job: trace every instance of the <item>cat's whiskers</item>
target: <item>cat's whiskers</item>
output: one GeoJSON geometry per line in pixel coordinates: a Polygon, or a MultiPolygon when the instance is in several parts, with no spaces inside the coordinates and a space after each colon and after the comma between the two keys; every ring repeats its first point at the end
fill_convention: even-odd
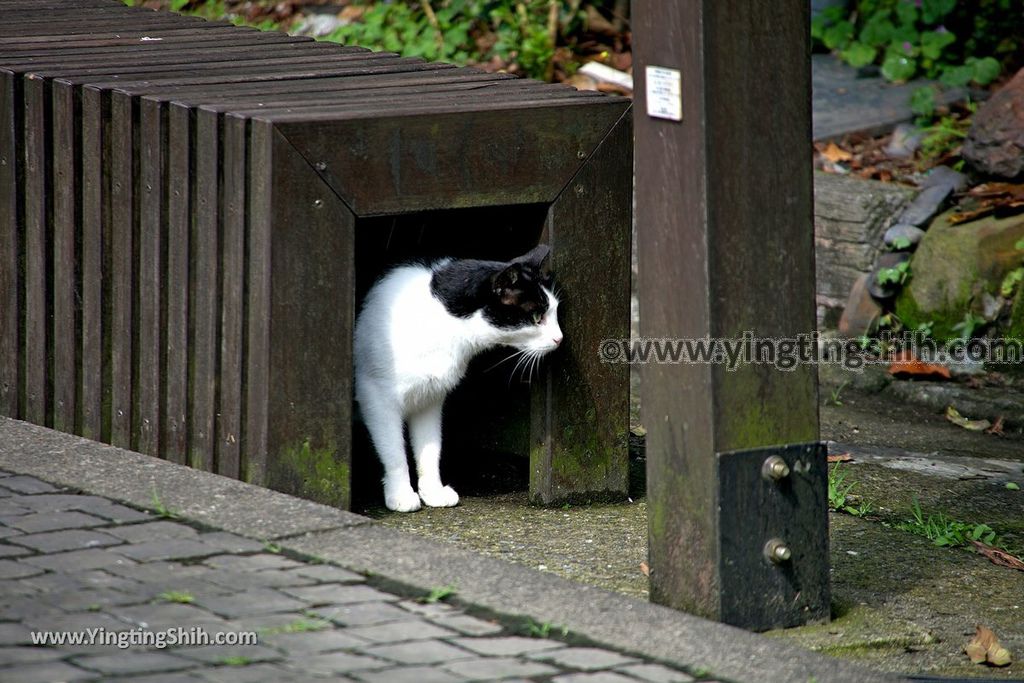
{"type": "Polygon", "coordinates": [[[502,364],[516,357],[526,353],[525,349],[518,351],[514,352],[508,356],[499,361],[482,372],[489,372],[497,367],[502,364]]]}

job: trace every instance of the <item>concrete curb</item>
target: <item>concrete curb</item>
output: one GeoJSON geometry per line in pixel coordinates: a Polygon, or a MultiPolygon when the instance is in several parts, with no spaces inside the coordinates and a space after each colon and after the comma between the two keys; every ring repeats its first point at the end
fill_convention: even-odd
{"type": "Polygon", "coordinates": [[[513,564],[384,527],[364,517],[208,473],[10,419],[0,417],[0,468],[38,477],[49,482],[122,501],[138,507],[152,509],[156,500],[188,520],[263,541],[270,540],[289,551],[318,557],[349,569],[422,589],[451,584],[457,587],[456,601],[471,608],[509,617],[526,616],[537,622],[557,624],[594,643],[691,670],[704,669],[717,676],[737,681],[865,683],[900,680],[857,665],[810,652],[789,644],[513,564]]]}

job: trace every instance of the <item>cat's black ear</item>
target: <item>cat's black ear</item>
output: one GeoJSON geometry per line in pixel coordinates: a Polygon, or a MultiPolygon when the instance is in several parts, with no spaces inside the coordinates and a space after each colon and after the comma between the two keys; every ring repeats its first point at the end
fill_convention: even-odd
{"type": "Polygon", "coordinates": [[[492,289],[494,293],[504,305],[518,305],[520,290],[518,284],[522,276],[522,268],[520,264],[514,261],[501,271],[495,274],[492,278],[492,289]]]}
{"type": "Polygon", "coordinates": [[[535,269],[541,272],[546,272],[550,253],[550,248],[546,245],[540,244],[525,254],[513,260],[512,263],[518,263],[530,266],[535,269]]]}

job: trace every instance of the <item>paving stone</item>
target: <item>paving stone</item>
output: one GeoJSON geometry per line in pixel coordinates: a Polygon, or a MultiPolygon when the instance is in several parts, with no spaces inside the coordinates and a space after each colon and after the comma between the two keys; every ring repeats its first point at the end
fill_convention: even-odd
{"type": "Polygon", "coordinates": [[[395,643],[404,641],[443,638],[456,635],[454,631],[442,628],[420,619],[419,621],[402,621],[368,626],[354,627],[349,627],[346,632],[354,636],[374,642],[387,643],[395,643]]]}
{"type": "Polygon", "coordinates": [[[106,675],[153,673],[178,671],[194,667],[194,662],[168,653],[124,650],[115,654],[84,655],[76,657],[71,660],[77,666],[106,675]]]}
{"type": "Polygon", "coordinates": [[[145,542],[168,538],[195,538],[199,532],[194,528],[187,525],[167,520],[157,520],[138,524],[130,524],[111,529],[107,532],[129,542],[145,542]]]}
{"type": "Polygon", "coordinates": [[[222,531],[215,531],[200,534],[199,539],[211,547],[219,549],[223,552],[232,553],[237,553],[260,552],[266,550],[263,543],[228,532],[222,531]]]}
{"type": "Polygon", "coordinates": [[[0,526],[0,539],[13,537],[18,536],[23,534],[23,532],[15,528],[8,526],[0,526]]]}
{"type": "Polygon", "coordinates": [[[621,672],[650,683],[690,683],[696,679],[687,674],[658,664],[634,664],[629,666],[620,667],[616,670],[621,672]]]}
{"type": "Polygon", "coordinates": [[[590,648],[576,647],[542,652],[529,655],[529,658],[542,661],[549,661],[566,668],[586,670],[588,671],[613,668],[632,663],[638,663],[635,658],[627,657],[611,651],[597,648],[590,648]]]}
{"type": "Polygon", "coordinates": [[[59,489],[50,484],[36,478],[24,475],[15,475],[4,478],[3,487],[15,492],[23,494],[33,494],[57,492],[59,489]]]}
{"type": "Polygon", "coordinates": [[[107,520],[78,511],[66,511],[62,512],[42,512],[24,515],[3,520],[4,524],[15,528],[28,534],[58,530],[94,527],[109,524],[107,520]]]}
{"type": "Polygon", "coordinates": [[[55,681],[73,681],[95,679],[95,673],[70,665],[62,661],[53,661],[26,665],[3,671],[3,683],[51,683],[55,681]]]}
{"type": "Polygon", "coordinates": [[[0,680],[3,680],[3,674],[2,667],[7,667],[55,660],[63,657],[65,653],[49,648],[21,646],[13,646],[9,647],[0,647],[0,680]]]}
{"type": "Polygon", "coordinates": [[[0,518],[12,517],[29,514],[33,508],[20,504],[18,497],[0,499],[0,518]]]}
{"type": "Polygon", "coordinates": [[[32,645],[31,629],[25,625],[20,623],[6,622],[0,623],[0,645],[6,646],[19,645],[32,645]]]}
{"type": "Polygon", "coordinates": [[[0,580],[21,578],[36,575],[41,573],[45,570],[34,565],[12,560],[0,559],[0,580]]]}
{"type": "Polygon", "coordinates": [[[238,660],[243,659],[251,663],[278,661],[283,660],[283,655],[276,650],[266,646],[258,645],[213,645],[198,647],[185,647],[175,650],[176,655],[192,660],[212,664],[224,664],[231,660],[238,660]]]}
{"type": "Polygon", "coordinates": [[[175,562],[155,561],[141,564],[132,562],[108,568],[104,570],[112,574],[143,582],[164,582],[170,577],[179,580],[186,578],[209,575],[211,570],[202,565],[185,565],[175,562]]]}
{"type": "Polygon", "coordinates": [[[144,628],[171,627],[191,627],[201,623],[208,624],[223,624],[224,621],[210,612],[196,605],[163,602],[112,608],[107,611],[122,621],[127,621],[144,628]]]}
{"type": "MultiPolygon", "coordinates": [[[[215,683],[280,683],[284,681],[296,681],[296,674],[287,670],[276,664],[266,663],[256,663],[243,666],[228,666],[206,667],[198,673],[199,680],[209,681],[215,683]]],[[[332,681],[340,681],[344,683],[347,679],[333,678],[332,681]]],[[[311,680],[307,677],[300,680],[311,680]]],[[[119,679],[117,683],[122,683],[119,679]]]]}
{"type": "Polygon", "coordinates": [[[350,675],[354,678],[365,683],[461,683],[470,679],[434,667],[422,666],[406,666],[373,671],[357,672],[350,675]]]}
{"type": "Polygon", "coordinates": [[[263,553],[256,555],[241,556],[228,554],[217,555],[204,560],[204,564],[210,567],[235,571],[256,572],[268,570],[291,569],[301,565],[293,559],[270,553],[263,553]]]}
{"type": "MultiPolygon", "coordinates": [[[[133,628],[132,624],[126,623],[102,612],[90,612],[56,613],[49,612],[26,616],[23,621],[24,625],[32,630],[54,632],[93,632],[93,629],[100,629],[95,631],[97,640],[104,638],[103,633],[116,633],[133,628]]],[[[109,648],[109,645],[97,642],[96,645],[109,648]]]]}
{"type": "Polygon", "coordinates": [[[310,612],[325,619],[346,626],[360,626],[399,621],[418,620],[417,616],[409,613],[397,607],[392,603],[380,601],[351,604],[342,604],[328,605],[312,608],[310,612]]]}
{"type": "Polygon", "coordinates": [[[317,584],[314,580],[301,577],[282,570],[242,571],[210,569],[209,580],[219,585],[232,588],[242,585],[250,586],[256,588],[277,588],[311,586],[317,584]]]}
{"type": "Polygon", "coordinates": [[[597,672],[574,673],[557,676],[552,679],[552,683],[636,683],[635,679],[618,673],[607,671],[599,671],[597,672]]]}
{"type": "Polygon", "coordinates": [[[81,550],[40,556],[26,557],[22,561],[29,564],[51,570],[68,572],[102,568],[106,569],[135,563],[134,561],[118,554],[94,548],[85,550],[81,550]]]}
{"type": "Polygon", "coordinates": [[[88,589],[77,591],[64,591],[50,592],[41,594],[40,599],[69,612],[82,611],[97,611],[101,608],[114,606],[135,605],[148,601],[146,596],[127,593],[111,589],[88,589]]]}
{"type": "Polygon", "coordinates": [[[146,521],[155,518],[151,512],[137,510],[129,507],[104,500],[103,504],[86,505],[82,507],[83,511],[91,513],[117,523],[129,523],[146,521]]]}
{"type": "Polygon", "coordinates": [[[365,577],[360,574],[336,566],[320,564],[322,565],[301,565],[289,571],[300,576],[311,578],[319,582],[354,583],[365,581],[365,577]]]}
{"type": "Polygon", "coordinates": [[[543,639],[514,636],[506,636],[504,637],[465,638],[458,638],[451,641],[455,644],[482,655],[503,656],[513,656],[553,649],[564,647],[560,642],[543,639]]]}
{"type": "Polygon", "coordinates": [[[319,605],[353,603],[377,601],[394,601],[398,598],[391,594],[382,592],[365,585],[322,584],[314,586],[282,589],[283,591],[295,597],[306,601],[312,605],[319,605]]]}
{"type": "Polygon", "coordinates": [[[442,627],[452,629],[464,635],[479,636],[483,636],[494,635],[500,633],[504,630],[501,625],[463,614],[456,614],[454,615],[431,619],[432,622],[442,627]]]}
{"type": "MultiPolygon", "coordinates": [[[[64,611],[39,599],[38,593],[12,597],[6,596],[0,604],[0,621],[20,621],[32,617],[48,617],[58,618],[66,615],[64,611]]],[[[0,636],[0,644],[5,643],[0,636]]]]}
{"type": "Polygon", "coordinates": [[[510,657],[488,657],[449,663],[444,665],[443,669],[449,672],[472,679],[497,680],[515,677],[532,677],[547,676],[559,673],[559,670],[539,662],[525,661],[510,657]]]}
{"type": "Polygon", "coordinates": [[[427,603],[423,603],[413,600],[404,600],[399,603],[399,606],[408,611],[422,616],[431,617],[437,617],[450,616],[459,612],[452,606],[441,602],[427,603]]]}
{"type": "Polygon", "coordinates": [[[185,538],[152,541],[121,546],[116,551],[132,559],[143,561],[185,559],[202,557],[217,553],[219,549],[211,547],[199,541],[185,538]]]}
{"type": "Polygon", "coordinates": [[[276,633],[261,635],[261,642],[269,646],[283,650],[291,657],[363,647],[367,645],[367,641],[355,637],[339,629],[328,629],[328,630],[276,633]]]}
{"type": "Polygon", "coordinates": [[[215,613],[229,618],[233,618],[242,616],[302,610],[307,606],[306,602],[289,596],[273,589],[257,589],[240,593],[207,599],[203,601],[202,606],[215,613]]]}
{"type": "Polygon", "coordinates": [[[366,649],[365,653],[401,664],[433,664],[454,661],[462,659],[476,659],[478,655],[443,642],[430,640],[423,642],[410,642],[377,646],[366,649]]]}
{"type": "Polygon", "coordinates": [[[4,542],[0,542],[0,558],[12,558],[31,554],[30,550],[26,548],[8,544],[4,542]]]}
{"type": "Polygon", "coordinates": [[[247,615],[230,619],[225,621],[226,628],[237,631],[256,631],[261,634],[270,631],[276,631],[290,626],[300,622],[306,622],[317,619],[317,617],[298,611],[292,611],[271,614],[247,615]]]}
{"type": "Polygon", "coordinates": [[[18,496],[15,492],[10,489],[5,488],[0,485],[0,499],[4,498],[8,498],[18,496]]]}
{"type": "Polygon", "coordinates": [[[352,672],[385,668],[391,666],[388,662],[368,656],[338,652],[315,655],[304,658],[300,661],[286,661],[281,665],[288,669],[309,675],[318,675],[327,676],[337,674],[347,674],[352,672]]]}
{"type": "Polygon", "coordinates": [[[144,674],[136,676],[119,677],[115,679],[117,683],[196,683],[197,681],[208,680],[198,677],[201,669],[196,669],[189,671],[181,671],[170,673],[144,674]]]}
{"type": "Polygon", "coordinates": [[[10,539],[10,543],[26,546],[39,552],[52,553],[84,549],[105,547],[122,543],[121,539],[116,538],[100,531],[92,530],[72,529],[68,530],[29,534],[24,535],[10,539]]]}

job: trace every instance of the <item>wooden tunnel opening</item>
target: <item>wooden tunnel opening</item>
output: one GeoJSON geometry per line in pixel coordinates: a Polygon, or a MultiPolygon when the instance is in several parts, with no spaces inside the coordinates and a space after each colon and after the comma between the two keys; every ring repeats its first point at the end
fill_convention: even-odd
{"type": "MultiPolygon", "coordinates": [[[[530,379],[514,368],[516,362],[501,363],[513,351],[501,347],[481,355],[472,362],[466,377],[445,402],[442,465],[442,477],[463,495],[527,490],[529,474],[530,379]]],[[[395,265],[414,261],[427,262],[446,257],[505,261],[522,254],[540,242],[548,210],[545,203],[442,210],[356,219],[355,228],[355,303],[358,312],[368,290],[384,272],[395,265]]],[[[382,505],[380,481],[383,472],[357,409],[353,413],[352,466],[352,508],[358,511],[382,505]]],[[[409,450],[410,468],[415,467],[409,450]]]]}

